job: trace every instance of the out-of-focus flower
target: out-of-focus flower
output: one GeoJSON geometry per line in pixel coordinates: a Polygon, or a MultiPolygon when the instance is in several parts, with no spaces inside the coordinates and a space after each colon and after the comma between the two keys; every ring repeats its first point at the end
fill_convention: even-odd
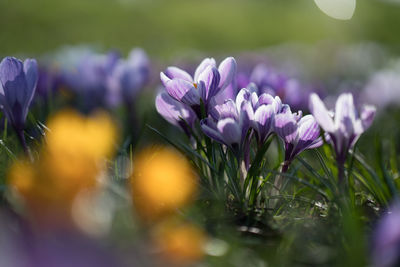
{"type": "Polygon", "coordinates": [[[369,102],[380,107],[385,107],[391,105],[400,105],[400,60],[395,69],[387,69],[374,73],[369,79],[364,89],[363,93],[363,97],[369,102]],[[379,90],[376,89],[379,88],[379,90]]]}
{"type": "Polygon", "coordinates": [[[155,228],[153,232],[154,243],[161,253],[161,260],[165,260],[175,265],[182,266],[186,266],[192,264],[201,260],[204,255],[204,250],[207,240],[206,235],[202,229],[192,224],[185,222],[181,222],[171,219],[162,223],[155,228]]]}
{"type": "Polygon", "coordinates": [[[399,266],[400,262],[400,253],[399,249],[400,245],[400,207],[399,203],[392,206],[387,214],[385,214],[379,222],[375,231],[373,235],[372,258],[372,263],[374,267],[390,267],[399,266]]]}
{"type": "Polygon", "coordinates": [[[131,104],[134,98],[138,93],[145,85],[148,82],[150,73],[150,63],[146,53],[141,49],[133,49],[130,53],[127,59],[119,59],[116,64],[111,73],[108,82],[108,100],[112,106],[121,102],[125,102],[131,104]]]}
{"type": "Polygon", "coordinates": [[[31,102],[35,93],[38,77],[38,69],[36,60],[32,59],[28,59],[23,62],[21,60],[11,57],[5,57],[0,64],[0,104],[10,124],[14,127],[26,151],[27,149],[23,133],[26,119],[31,102]]]}
{"type": "Polygon", "coordinates": [[[310,97],[310,110],[321,127],[329,136],[329,140],[332,144],[335,150],[337,160],[339,164],[344,164],[347,156],[348,150],[352,148],[362,133],[370,127],[373,121],[376,111],[375,107],[371,106],[364,106],[359,117],[355,107],[352,94],[348,93],[343,93],[338,98],[336,102],[335,113],[329,112],[317,94],[312,94],[310,97]]]}
{"type": "Polygon", "coordinates": [[[49,131],[46,136],[46,143],[43,147],[38,160],[34,162],[17,161],[11,168],[8,176],[9,182],[22,196],[29,211],[35,220],[43,221],[56,219],[57,223],[69,219],[71,208],[76,196],[84,190],[91,190],[96,188],[101,174],[105,166],[105,159],[111,156],[117,136],[116,129],[110,118],[104,113],[100,113],[88,118],[84,117],[73,111],[63,111],[50,119],[48,123],[49,131]]]}
{"type": "Polygon", "coordinates": [[[90,50],[76,51],[80,57],[75,57],[75,61],[62,67],[62,77],[66,86],[75,92],[82,102],[84,108],[90,111],[99,106],[107,106],[114,107],[123,102],[131,105],[135,96],[145,85],[149,78],[150,67],[149,60],[143,50],[139,49],[133,49],[130,53],[127,59],[122,59],[118,52],[110,52],[107,54],[96,53],[90,50]]]}
{"type": "Polygon", "coordinates": [[[196,189],[197,180],[196,175],[189,162],[185,157],[176,151],[166,147],[155,147],[146,149],[137,155],[134,160],[133,173],[131,179],[132,193],[135,207],[140,216],[145,220],[151,221],[172,213],[177,209],[181,208],[187,204],[193,199],[196,189]]]}
{"type": "Polygon", "coordinates": [[[258,64],[254,69],[250,76],[249,81],[255,84],[258,89],[257,94],[260,95],[264,93],[270,94],[274,96],[279,96],[283,102],[289,104],[292,108],[299,109],[306,108],[309,94],[309,90],[300,83],[297,79],[291,78],[284,74],[279,72],[274,69],[263,64],[258,64]]]}
{"type": "Polygon", "coordinates": [[[253,109],[251,105],[251,102],[242,98],[238,97],[235,102],[231,99],[226,100],[224,104],[216,105],[211,109],[209,117],[201,121],[201,126],[204,133],[211,138],[232,148],[234,151],[239,152],[243,147],[244,142],[250,127],[250,122],[253,117],[253,109]]]}
{"type": "MultiPolygon", "coordinates": [[[[284,141],[285,147],[285,160],[283,168],[287,168],[294,158],[304,150],[318,147],[323,144],[323,140],[319,137],[320,133],[320,129],[317,122],[312,115],[307,115],[301,118],[301,114],[292,113],[289,108],[286,112],[275,115],[275,130],[279,137],[284,141]]],[[[282,169],[282,173],[286,171],[285,169],[282,169]]]]}
{"type": "Polygon", "coordinates": [[[191,108],[179,102],[173,98],[165,92],[161,92],[156,98],[155,105],[156,103],[156,108],[158,112],[162,117],[173,125],[181,127],[187,135],[190,135],[190,130],[188,127],[192,128],[194,124],[197,119],[196,115],[191,108]]]}
{"type": "Polygon", "coordinates": [[[205,108],[205,112],[208,112],[209,104],[214,97],[232,83],[232,81],[236,72],[236,62],[234,58],[228,56],[217,68],[215,60],[212,58],[205,58],[197,68],[193,77],[185,71],[175,67],[168,67],[165,72],[160,73],[161,80],[169,95],[170,95],[178,101],[190,107],[195,111],[199,118],[202,118],[201,109],[201,103],[203,103],[205,108]]]}
{"type": "Polygon", "coordinates": [[[63,80],[67,87],[77,94],[82,102],[82,107],[89,111],[99,106],[105,106],[108,87],[108,80],[119,58],[119,54],[115,52],[111,52],[105,55],[92,52],[86,52],[88,53],[78,59],[74,66],[71,66],[63,71],[63,80]]]}

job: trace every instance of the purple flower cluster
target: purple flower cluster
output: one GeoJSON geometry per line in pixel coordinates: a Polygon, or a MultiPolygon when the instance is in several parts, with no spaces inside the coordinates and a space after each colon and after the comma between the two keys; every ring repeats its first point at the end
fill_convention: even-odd
{"type": "Polygon", "coordinates": [[[300,83],[300,81],[294,78],[290,77],[282,72],[280,72],[273,68],[264,64],[257,64],[254,68],[249,75],[242,74],[238,76],[237,83],[239,87],[245,87],[248,83],[253,83],[257,86],[258,90],[258,94],[266,93],[275,96],[279,96],[284,102],[288,104],[293,108],[298,109],[302,109],[307,108],[308,99],[310,92],[309,88],[300,83]]]}
{"type": "Polygon", "coordinates": [[[285,160],[290,163],[294,157],[306,149],[314,148],[322,145],[319,127],[313,116],[309,115],[302,117],[302,112],[292,113],[288,104],[283,104],[279,96],[273,96],[265,90],[260,90],[255,83],[248,84],[247,88],[243,88],[231,98],[226,99],[221,103],[221,95],[228,96],[236,78],[235,73],[237,64],[233,58],[226,58],[217,69],[214,59],[205,59],[195,71],[194,78],[186,72],[176,67],[169,67],[165,72],[161,73],[161,80],[166,90],[158,95],[156,99],[156,107],[158,111],[166,120],[175,125],[179,125],[187,133],[199,118],[202,131],[209,137],[233,149],[237,155],[243,152],[245,145],[251,143],[250,139],[255,136],[259,148],[263,145],[271,134],[275,133],[285,142],[285,160]]]}
{"type": "Polygon", "coordinates": [[[112,52],[105,54],[98,54],[91,51],[85,53],[74,62],[71,66],[67,66],[62,72],[62,78],[66,86],[78,95],[89,110],[93,107],[101,106],[114,107],[122,103],[131,104],[136,95],[146,84],[149,79],[150,71],[150,65],[148,57],[143,50],[134,48],[126,59],[121,58],[118,53],[112,52]]]}

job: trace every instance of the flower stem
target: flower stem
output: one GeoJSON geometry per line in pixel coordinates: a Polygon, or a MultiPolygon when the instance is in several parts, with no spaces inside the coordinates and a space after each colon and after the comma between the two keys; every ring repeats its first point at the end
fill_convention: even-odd
{"type": "MultiPolygon", "coordinates": [[[[274,186],[271,191],[271,196],[274,197],[279,195],[281,187],[282,187],[283,176],[282,174],[286,173],[291,163],[290,161],[284,161],[283,163],[282,161],[280,173],[276,178],[274,182],[274,186]]],[[[275,207],[278,201],[276,199],[272,201],[272,207],[275,207]]]]}
{"type": "Polygon", "coordinates": [[[23,130],[16,130],[18,138],[23,148],[25,154],[32,162],[33,160],[33,158],[31,154],[28,146],[27,145],[23,130]]]}

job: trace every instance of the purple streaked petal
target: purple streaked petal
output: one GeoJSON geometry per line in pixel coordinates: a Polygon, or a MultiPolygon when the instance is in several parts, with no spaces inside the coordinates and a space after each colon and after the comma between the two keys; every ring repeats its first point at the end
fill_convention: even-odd
{"type": "Polygon", "coordinates": [[[191,106],[194,105],[199,105],[200,103],[200,97],[197,90],[192,83],[189,82],[181,79],[173,79],[166,83],[165,88],[169,95],[170,95],[177,100],[182,102],[191,106]]]}
{"type": "Polygon", "coordinates": [[[274,103],[275,101],[273,96],[269,94],[264,93],[260,95],[258,101],[258,105],[269,105],[274,103]]]}
{"type": "Polygon", "coordinates": [[[214,58],[205,58],[200,64],[195,71],[194,78],[194,82],[198,82],[199,81],[199,77],[202,72],[209,66],[214,67],[216,67],[216,62],[214,58]]]}
{"type": "Polygon", "coordinates": [[[356,111],[352,94],[348,93],[342,93],[338,98],[336,102],[335,113],[335,128],[340,129],[343,134],[348,137],[352,135],[355,129],[356,115],[356,111]]]}
{"type": "Polygon", "coordinates": [[[361,112],[361,118],[363,129],[364,131],[370,127],[371,126],[375,116],[376,112],[376,108],[374,106],[366,105],[368,106],[364,106],[362,111],[361,112]]]}
{"type": "Polygon", "coordinates": [[[164,73],[168,78],[173,79],[177,78],[180,79],[193,83],[193,79],[192,76],[185,71],[179,68],[172,66],[170,67],[168,67],[164,73]]]}
{"type": "Polygon", "coordinates": [[[254,119],[254,111],[252,107],[250,102],[243,102],[240,110],[240,114],[239,123],[242,130],[242,136],[245,137],[247,133],[250,126],[251,121],[255,120],[254,119]]]}
{"type": "Polygon", "coordinates": [[[220,81],[218,87],[222,89],[223,89],[233,82],[232,81],[236,73],[237,65],[235,59],[232,57],[228,57],[219,64],[218,70],[221,76],[220,81]]]}
{"type": "Polygon", "coordinates": [[[38,66],[36,60],[32,59],[28,59],[24,61],[24,70],[26,79],[27,89],[24,101],[25,102],[21,103],[23,108],[23,112],[22,117],[25,119],[28,113],[28,110],[35,93],[38,80],[39,76],[38,70],[38,66]]]}
{"type": "Polygon", "coordinates": [[[172,80],[163,72],[160,72],[160,77],[162,84],[163,82],[164,88],[168,82],[172,80]]]}
{"type": "Polygon", "coordinates": [[[192,126],[196,118],[196,116],[193,111],[174,99],[169,95],[165,92],[161,92],[156,98],[155,105],[156,103],[156,108],[159,114],[165,119],[172,124],[178,126],[180,125],[179,122],[182,119],[186,121],[188,125],[192,126]]]}
{"type": "Polygon", "coordinates": [[[222,133],[219,133],[217,129],[217,124],[211,118],[207,118],[202,120],[201,120],[200,124],[201,124],[202,131],[209,137],[212,139],[216,140],[216,141],[224,144],[225,142],[221,134],[222,133]]]}
{"type": "Polygon", "coordinates": [[[260,139],[259,141],[264,141],[265,138],[273,131],[274,121],[274,110],[272,106],[270,105],[261,105],[255,112],[254,116],[254,120],[255,124],[254,127],[256,130],[260,139]]]}
{"type": "Polygon", "coordinates": [[[320,133],[320,129],[318,124],[312,115],[307,115],[300,119],[298,126],[299,140],[306,141],[313,141],[319,137],[320,133]]]}
{"type": "Polygon", "coordinates": [[[251,95],[250,91],[245,88],[242,88],[238,93],[236,97],[236,106],[238,110],[240,110],[242,106],[243,102],[246,102],[250,100],[251,96],[251,95]]]}
{"type": "Polygon", "coordinates": [[[236,121],[231,118],[228,118],[218,121],[217,126],[218,131],[220,132],[223,138],[225,144],[229,145],[236,144],[240,144],[240,143],[242,136],[242,132],[240,127],[236,121]]]}
{"type": "Polygon", "coordinates": [[[218,105],[215,106],[211,109],[210,114],[215,120],[218,120],[228,118],[232,118],[236,120],[239,120],[239,115],[234,101],[230,99],[227,99],[224,104],[218,105]]]}
{"type": "Polygon", "coordinates": [[[314,93],[310,95],[310,97],[309,108],[314,117],[323,130],[327,132],[331,132],[331,133],[335,131],[335,126],[333,120],[325,106],[325,105],[321,100],[317,94],[314,93]]]}
{"type": "Polygon", "coordinates": [[[198,80],[198,82],[203,81],[205,86],[206,92],[205,100],[211,98],[216,95],[220,78],[218,71],[215,67],[209,66],[199,75],[198,80]]]}
{"type": "Polygon", "coordinates": [[[280,113],[282,114],[277,114],[275,117],[275,130],[278,135],[286,142],[284,143],[294,143],[298,134],[298,129],[296,121],[293,116],[292,114],[286,113],[280,113]]]}

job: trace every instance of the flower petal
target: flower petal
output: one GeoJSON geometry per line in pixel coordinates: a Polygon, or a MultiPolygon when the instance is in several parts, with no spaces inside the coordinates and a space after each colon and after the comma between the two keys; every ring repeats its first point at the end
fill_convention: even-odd
{"type": "Polygon", "coordinates": [[[370,127],[374,119],[376,113],[376,109],[374,106],[366,105],[368,106],[364,106],[362,111],[361,114],[361,118],[363,129],[364,131],[370,127]]]}
{"type": "Polygon", "coordinates": [[[327,132],[331,132],[331,133],[335,131],[335,126],[333,120],[325,106],[317,94],[314,93],[310,95],[310,97],[309,108],[314,117],[323,130],[327,132]]]}
{"type": "Polygon", "coordinates": [[[300,120],[298,124],[299,140],[306,141],[312,141],[318,138],[320,134],[320,129],[318,124],[315,119],[312,115],[307,115],[300,119],[300,120]]]}
{"type": "Polygon", "coordinates": [[[180,79],[175,79],[168,81],[165,86],[168,93],[170,95],[177,100],[182,102],[191,106],[194,105],[199,105],[200,103],[200,97],[196,89],[193,84],[187,81],[180,79]]]}
{"type": "Polygon", "coordinates": [[[236,73],[237,65],[235,59],[232,57],[228,57],[219,64],[218,70],[220,74],[220,77],[219,88],[223,89],[229,85],[233,80],[236,73]]]}
{"type": "Polygon", "coordinates": [[[5,57],[0,64],[0,81],[3,87],[7,101],[8,101],[10,106],[13,106],[16,101],[17,101],[21,104],[25,102],[27,91],[28,90],[26,80],[25,74],[23,70],[24,67],[22,62],[15,58],[9,57],[5,57]]]}
{"type": "Polygon", "coordinates": [[[214,67],[216,67],[216,64],[215,59],[211,58],[207,58],[203,60],[197,68],[194,75],[194,82],[198,83],[197,82],[199,81],[199,77],[202,72],[209,66],[214,67]]]}
{"type": "Polygon", "coordinates": [[[173,125],[180,126],[179,121],[184,119],[188,125],[193,125],[196,118],[196,116],[193,111],[174,99],[169,95],[165,92],[161,92],[156,98],[155,104],[158,112],[162,117],[173,125]]]}
{"type": "Polygon", "coordinates": [[[207,118],[202,120],[201,120],[200,124],[201,124],[202,131],[209,137],[212,139],[216,140],[216,141],[224,144],[225,142],[221,134],[217,129],[217,126],[211,118],[207,118]]]}
{"type": "Polygon", "coordinates": [[[203,81],[205,86],[206,92],[206,96],[204,100],[210,99],[211,98],[217,94],[218,86],[220,80],[220,76],[217,69],[215,68],[210,65],[199,75],[198,80],[198,82],[203,81]]]}
{"type": "Polygon", "coordinates": [[[291,113],[280,113],[275,116],[275,130],[278,135],[286,142],[284,143],[294,143],[298,134],[298,129],[296,121],[291,113]]]}
{"type": "Polygon", "coordinates": [[[179,68],[171,66],[166,69],[165,74],[168,78],[173,79],[177,78],[180,79],[185,80],[189,82],[193,83],[193,79],[192,76],[185,71],[179,68]]]}
{"type": "Polygon", "coordinates": [[[356,110],[352,94],[348,93],[342,93],[338,98],[336,102],[335,113],[335,128],[340,129],[344,136],[348,137],[352,135],[355,131],[356,117],[356,110]]]}
{"type": "Polygon", "coordinates": [[[241,129],[237,122],[231,118],[227,118],[222,120],[218,121],[217,126],[218,131],[220,132],[225,143],[225,144],[229,145],[236,144],[240,144],[241,138],[242,136],[241,129]]]}

